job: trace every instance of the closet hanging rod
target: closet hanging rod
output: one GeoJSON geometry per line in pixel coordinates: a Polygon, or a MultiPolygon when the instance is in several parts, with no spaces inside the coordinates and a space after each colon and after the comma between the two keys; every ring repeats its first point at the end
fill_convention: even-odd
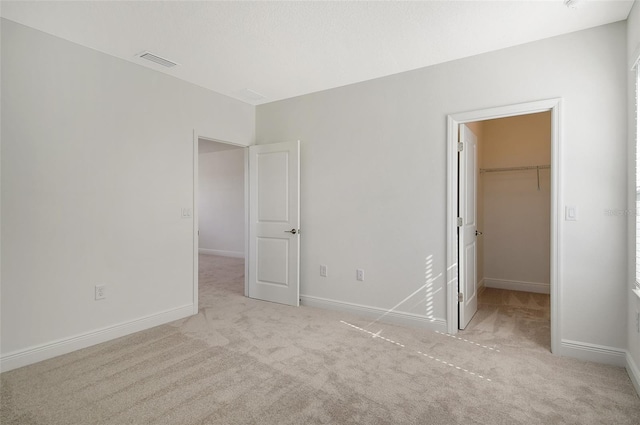
{"type": "Polygon", "coordinates": [[[502,168],[494,168],[480,169],[480,173],[493,172],[517,171],[532,170],[549,169],[552,167],[549,165],[537,165],[533,166],[510,167],[502,168]]]}

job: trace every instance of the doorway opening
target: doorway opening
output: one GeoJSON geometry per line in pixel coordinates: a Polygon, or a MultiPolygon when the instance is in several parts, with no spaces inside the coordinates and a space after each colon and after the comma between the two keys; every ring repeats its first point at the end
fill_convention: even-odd
{"type": "Polygon", "coordinates": [[[543,323],[545,313],[550,317],[549,330],[541,329],[538,336],[547,334],[545,346],[555,352],[559,346],[559,250],[559,153],[560,99],[555,99],[451,115],[448,119],[448,222],[447,231],[448,299],[447,308],[448,332],[453,334],[466,327],[481,322],[493,329],[495,324],[486,324],[497,317],[497,303],[506,301],[505,309],[531,306],[538,311],[529,314],[538,315],[543,323]],[[480,309],[493,308],[493,312],[483,312],[472,322],[480,296],[480,309]]]}
{"type": "Polygon", "coordinates": [[[194,238],[194,315],[207,297],[214,293],[212,285],[225,285],[229,291],[247,295],[246,275],[247,227],[248,168],[247,161],[247,147],[200,136],[194,133],[194,206],[193,210],[194,238]]]}
{"type": "MultiPolygon", "coordinates": [[[[467,250],[462,263],[466,264],[463,275],[475,265],[473,289],[476,294],[473,307],[476,309],[465,316],[463,309],[459,307],[458,328],[468,334],[492,334],[494,343],[541,347],[550,351],[550,289],[549,270],[550,248],[550,197],[551,113],[547,111],[537,113],[461,124],[476,142],[477,161],[473,169],[475,188],[464,187],[475,191],[475,228],[470,238],[475,246],[473,251],[467,250]]],[[[460,283],[467,282],[468,276],[461,276],[460,283]]],[[[459,199],[459,207],[465,203],[459,199]]],[[[461,196],[465,191],[459,190],[461,196]]]]}

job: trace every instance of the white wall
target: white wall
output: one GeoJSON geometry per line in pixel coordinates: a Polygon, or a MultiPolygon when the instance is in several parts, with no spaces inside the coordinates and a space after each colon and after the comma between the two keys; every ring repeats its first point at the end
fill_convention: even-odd
{"type": "MultiPolygon", "coordinates": [[[[636,324],[636,312],[640,310],[640,299],[629,292],[627,288],[631,286],[635,279],[635,215],[640,213],[636,208],[635,179],[635,154],[636,116],[635,93],[635,73],[630,70],[632,62],[640,53],[640,3],[636,1],[628,18],[627,33],[627,68],[626,66],[628,86],[628,162],[629,186],[627,210],[636,213],[627,215],[628,221],[628,276],[625,290],[628,301],[627,330],[627,338],[629,355],[627,359],[627,368],[638,393],[640,393],[640,335],[637,331],[636,324]]],[[[622,220],[622,216],[610,218],[617,221],[622,220]]]]}
{"type": "MultiPolygon", "coordinates": [[[[486,286],[509,289],[549,293],[550,271],[550,170],[544,169],[539,171],[539,187],[537,170],[480,173],[483,189],[483,235],[479,238],[484,240],[484,277],[486,286]]],[[[490,120],[482,122],[483,138],[480,148],[482,155],[481,168],[503,168],[551,164],[551,113],[542,113],[490,120]]]]}
{"type": "Polygon", "coordinates": [[[626,282],[626,222],[605,217],[604,209],[626,206],[626,24],[622,22],[430,67],[257,107],[256,132],[258,143],[301,139],[301,202],[303,234],[301,238],[301,291],[304,301],[371,311],[388,309],[410,297],[395,310],[409,317],[433,317],[440,328],[446,317],[445,289],[446,207],[446,114],[546,99],[562,97],[562,160],[561,182],[562,204],[578,205],[581,218],[576,222],[563,222],[561,236],[561,335],[564,354],[577,355],[576,350],[594,353],[591,343],[608,356],[619,358],[628,340],[624,328],[628,290],[626,282]],[[435,279],[429,295],[424,293],[425,273],[435,279]],[[355,281],[355,268],[365,268],[366,282],[355,281]],[[319,264],[327,264],[331,274],[326,278],[319,277],[319,264]],[[430,297],[433,309],[425,300],[430,297]]]}
{"type": "Polygon", "coordinates": [[[201,253],[221,255],[244,258],[245,225],[244,198],[244,178],[245,166],[243,149],[233,149],[216,152],[199,154],[199,200],[199,247],[201,253]]]}
{"type": "Polygon", "coordinates": [[[193,220],[181,218],[181,207],[193,207],[193,129],[208,137],[249,145],[254,141],[255,108],[147,68],[123,61],[6,20],[2,20],[2,156],[1,160],[2,302],[1,306],[2,368],[7,369],[188,314],[193,313],[193,220]],[[107,299],[94,302],[94,285],[107,284],[107,299]]]}

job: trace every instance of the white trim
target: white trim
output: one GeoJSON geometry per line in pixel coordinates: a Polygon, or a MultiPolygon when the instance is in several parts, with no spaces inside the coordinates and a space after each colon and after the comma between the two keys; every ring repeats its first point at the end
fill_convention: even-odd
{"type": "Polygon", "coordinates": [[[510,280],[489,278],[485,278],[483,281],[485,287],[490,288],[504,289],[545,294],[550,294],[550,283],[529,282],[510,280]]]}
{"type": "Polygon", "coordinates": [[[562,339],[561,346],[560,355],[593,362],[608,364],[621,367],[626,367],[627,351],[624,349],[576,341],[562,339]]]}
{"type": "Polygon", "coordinates": [[[460,113],[447,115],[447,230],[446,266],[447,278],[447,331],[455,335],[458,331],[457,307],[458,277],[457,252],[457,176],[458,172],[457,161],[458,128],[460,124],[478,121],[550,111],[551,115],[551,232],[550,253],[551,351],[556,353],[560,346],[561,314],[560,316],[561,298],[561,245],[562,225],[560,208],[562,197],[562,168],[561,156],[562,118],[561,114],[562,100],[557,98],[460,113]]]}
{"type": "Polygon", "coordinates": [[[461,113],[451,114],[448,116],[459,124],[515,116],[525,115],[550,111],[561,102],[560,98],[543,100],[491,108],[475,111],[470,111],[461,113]]]}
{"type": "Polygon", "coordinates": [[[244,201],[245,223],[244,257],[245,259],[244,288],[244,296],[249,298],[249,233],[250,225],[249,214],[250,210],[249,175],[249,149],[247,146],[244,150],[244,201]]]}
{"type": "Polygon", "coordinates": [[[0,359],[0,371],[4,372],[65,354],[111,340],[174,321],[191,316],[193,311],[193,305],[189,304],[184,306],[143,317],[126,322],[70,337],[16,351],[3,355],[0,359]]]}
{"type": "Polygon", "coordinates": [[[192,291],[193,313],[194,315],[198,314],[199,306],[199,259],[197,254],[199,250],[199,198],[198,194],[199,190],[199,137],[197,132],[194,128],[193,133],[193,205],[192,209],[193,225],[193,278],[192,276],[193,284],[192,291]]]}
{"type": "Polygon", "coordinates": [[[416,327],[443,332],[447,332],[446,321],[442,319],[433,319],[420,315],[410,313],[391,311],[379,308],[340,301],[305,295],[300,295],[301,305],[326,309],[372,318],[376,321],[411,327],[416,327]]]}
{"type": "Polygon", "coordinates": [[[200,253],[198,254],[209,255],[214,255],[227,257],[240,258],[245,258],[245,252],[220,250],[211,249],[199,248],[198,252],[200,253]]]}
{"type": "Polygon", "coordinates": [[[447,200],[446,233],[447,237],[446,244],[446,295],[447,299],[446,308],[447,333],[455,335],[458,331],[458,317],[457,313],[458,303],[458,277],[457,257],[458,253],[457,226],[457,211],[458,207],[457,196],[458,191],[457,186],[458,166],[457,162],[458,148],[457,150],[459,136],[458,132],[459,122],[450,115],[447,118],[447,200]]]}
{"type": "Polygon", "coordinates": [[[638,395],[640,396],[640,370],[629,352],[626,352],[626,363],[625,367],[633,385],[638,395]]]}

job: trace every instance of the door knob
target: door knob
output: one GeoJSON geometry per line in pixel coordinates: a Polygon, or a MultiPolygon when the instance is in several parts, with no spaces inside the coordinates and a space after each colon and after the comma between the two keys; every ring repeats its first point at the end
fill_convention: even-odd
{"type": "Polygon", "coordinates": [[[295,234],[299,233],[298,232],[295,228],[287,231],[284,231],[290,233],[291,233],[295,235],[295,234]]]}
{"type": "Polygon", "coordinates": [[[475,233],[476,236],[482,235],[483,233],[483,232],[476,230],[475,233]]]}

